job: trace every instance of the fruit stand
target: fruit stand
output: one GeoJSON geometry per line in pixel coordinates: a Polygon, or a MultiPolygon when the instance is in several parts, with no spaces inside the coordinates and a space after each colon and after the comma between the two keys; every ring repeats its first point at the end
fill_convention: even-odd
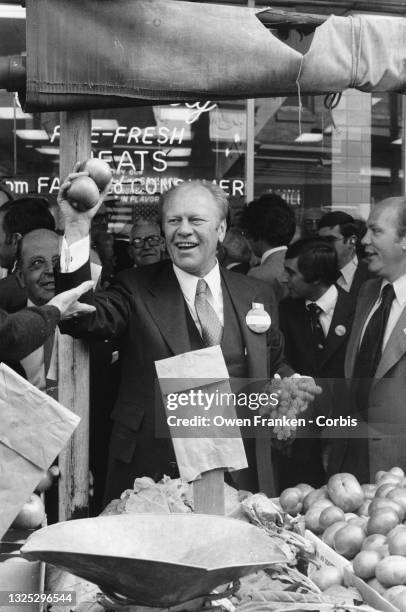
{"type": "MultiPolygon", "coordinates": [[[[111,502],[100,517],[67,521],[46,527],[39,496],[32,495],[28,503],[24,503],[36,486],[39,493],[51,483],[54,470],[45,471],[77,425],[78,418],[4,366],[0,366],[3,379],[1,409],[3,421],[9,432],[7,444],[0,445],[4,461],[14,460],[13,477],[2,472],[2,544],[0,560],[0,585],[4,591],[38,592],[43,589],[44,563],[57,568],[48,583],[45,603],[53,609],[70,607],[81,612],[130,609],[134,612],[185,612],[210,609],[239,611],[360,610],[404,611],[406,592],[406,476],[400,468],[378,472],[375,483],[360,485],[352,474],[334,474],[326,485],[316,490],[304,482],[285,490],[278,499],[236,490],[224,483],[218,493],[225,516],[201,514],[200,495],[196,495],[193,484],[165,477],[159,484],[146,477],[136,479],[133,487],[111,502]],[[48,455],[36,454],[37,465],[32,463],[32,412],[27,409],[27,397],[41,405],[43,421],[37,423],[48,455]],[[18,513],[14,527],[29,528],[42,523],[43,527],[32,532],[4,531],[18,513]],[[51,599],[59,593],[75,598],[75,603],[51,599]],[[47,428],[52,439],[58,431],[58,442],[53,447],[49,442],[47,428]],[[15,465],[20,465],[22,479],[15,479],[15,465]],[[18,444],[11,449],[13,438],[18,444]]],[[[272,383],[295,398],[298,412],[306,408],[300,380],[272,383]]],[[[30,609],[40,609],[37,602],[30,609]]],[[[278,431],[280,438],[288,432],[278,431]]]]}
{"type": "MultiPolygon", "coordinates": [[[[235,610],[240,612],[356,610],[366,612],[374,609],[392,612],[405,610],[406,574],[406,528],[403,524],[404,509],[400,502],[405,493],[403,477],[398,467],[392,472],[378,474],[376,484],[360,486],[351,474],[336,474],[318,491],[303,483],[284,491],[279,499],[270,499],[262,494],[252,494],[224,486],[225,518],[194,513],[192,486],[177,479],[164,478],[159,484],[148,478],[136,479],[133,489],[125,491],[119,500],[113,500],[100,517],[59,523],[32,533],[22,548],[22,556],[31,561],[45,561],[61,568],[52,589],[55,593],[75,591],[76,601],[74,609],[83,612],[102,612],[106,609],[140,612],[185,612],[211,610],[235,610]]],[[[52,610],[60,608],[57,603],[52,605],[52,610]]]]}

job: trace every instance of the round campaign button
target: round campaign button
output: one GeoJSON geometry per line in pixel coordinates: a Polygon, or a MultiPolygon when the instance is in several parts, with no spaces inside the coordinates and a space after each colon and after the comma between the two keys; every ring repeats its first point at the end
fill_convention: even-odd
{"type": "Polygon", "coordinates": [[[259,303],[252,303],[252,308],[248,312],[246,316],[246,323],[248,327],[252,331],[256,333],[264,333],[270,328],[271,324],[271,318],[269,314],[265,311],[263,304],[259,303]]]}

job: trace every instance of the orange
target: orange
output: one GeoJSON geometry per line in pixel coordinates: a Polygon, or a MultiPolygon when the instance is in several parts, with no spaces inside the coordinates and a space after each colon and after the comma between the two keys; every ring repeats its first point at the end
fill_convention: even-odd
{"type": "Polygon", "coordinates": [[[392,530],[388,535],[387,542],[390,555],[399,555],[406,556],[406,528],[403,528],[399,527],[392,530]]]}
{"type": "Polygon", "coordinates": [[[406,558],[398,555],[392,555],[394,556],[389,556],[383,559],[377,564],[375,572],[376,577],[384,586],[389,587],[397,585],[401,585],[406,583],[406,558]]]}
{"type": "Polygon", "coordinates": [[[382,508],[373,513],[368,521],[367,526],[367,535],[379,533],[385,535],[399,523],[399,518],[397,513],[393,509],[389,508],[382,508]]]}
{"type": "Polygon", "coordinates": [[[405,513],[406,513],[406,489],[404,488],[396,488],[388,492],[387,498],[395,502],[400,505],[405,513]]]}
{"type": "Polygon", "coordinates": [[[336,506],[329,506],[324,509],[320,515],[319,523],[320,521],[320,527],[324,530],[331,525],[336,522],[344,520],[344,513],[341,509],[336,506]]]}
{"type": "Polygon", "coordinates": [[[324,566],[315,572],[310,576],[311,580],[323,591],[330,587],[334,585],[341,585],[343,581],[342,571],[337,568],[333,566],[324,566]]]}
{"type": "Polygon", "coordinates": [[[376,511],[387,508],[390,508],[395,511],[398,516],[400,521],[404,519],[404,512],[402,508],[398,503],[391,499],[387,498],[383,498],[379,497],[372,500],[370,505],[368,509],[369,517],[376,513],[376,511]]]}
{"type": "Polygon", "coordinates": [[[302,494],[300,490],[292,487],[284,490],[279,497],[279,501],[281,506],[284,511],[295,517],[301,511],[303,506],[302,503],[302,494]]]}
{"type": "Polygon", "coordinates": [[[379,534],[373,534],[366,537],[362,545],[362,550],[379,550],[379,548],[386,544],[387,539],[385,535],[379,534]]]}
{"type": "Polygon", "coordinates": [[[379,483],[379,485],[377,489],[375,494],[375,498],[378,497],[386,497],[389,491],[390,491],[396,488],[396,484],[392,483],[387,483],[383,484],[379,483]]]}
{"type": "Polygon", "coordinates": [[[397,585],[392,587],[387,590],[385,594],[385,598],[401,612],[406,612],[406,587],[401,585],[397,585]]]}
{"type": "Polygon", "coordinates": [[[327,527],[322,536],[322,541],[326,543],[329,547],[334,547],[333,541],[335,533],[341,528],[346,526],[348,524],[344,521],[339,521],[335,523],[334,523],[328,527],[327,527]]]}
{"type": "Polygon", "coordinates": [[[353,560],[353,570],[356,576],[365,580],[375,577],[375,570],[376,566],[381,559],[381,556],[378,551],[374,550],[361,550],[355,557],[353,560]]]}
{"type": "Polygon", "coordinates": [[[335,551],[348,559],[352,559],[361,549],[362,544],[366,534],[362,528],[356,525],[348,525],[343,527],[335,533],[333,541],[335,551]]]}

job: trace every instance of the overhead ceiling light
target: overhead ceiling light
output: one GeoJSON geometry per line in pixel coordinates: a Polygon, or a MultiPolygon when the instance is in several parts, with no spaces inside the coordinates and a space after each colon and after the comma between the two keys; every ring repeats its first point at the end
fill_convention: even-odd
{"type": "Polygon", "coordinates": [[[316,164],[319,163],[319,158],[311,157],[295,157],[291,156],[263,155],[256,155],[255,158],[256,160],[275,161],[291,162],[298,163],[312,163],[316,164]]]}
{"type": "Polygon", "coordinates": [[[389,168],[379,167],[361,167],[360,171],[360,175],[365,176],[372,176],[384,178],[390,178],[391,174],[391,172],[389,168]]]}
{"type": "Polygon", "coordinates": [[[191,148],[172,148],[174,149],[169,149],[167,153],[167,157],[187,157],[191,155],[191,148]]]}
{"type": "Polygon", "coordinates": [[[33,115],[25,113],[20,109],[22,108],[16,107],[14,110],[14,107],[0,107],[0,119],[9,120],[13,120],[14,118],[14,111],[17,120],[26,119],[31,119],[33,115]]]}
{"type": "Polygon", "coordinates": [[[117,120],[113,119],[92,119],[92,130],[108,131],[115,132],[119,126],[119,124],[117,120]]]}
{"type": "Polygon", "coordinates": [[[35,149],[38,152],[45,155],[59,155],[59,154],[60,151],[58,147],[40,147],[35,149]]]}
{"type": "Polygon", "coordinates": [[[300,143],[314,143],[322,141],[323,137],[323,133],[315,133],[311,132],[309,133],[303,133],[298,136],[295,140],[295,142],[300,143]]]}
{"type": "Polygon", "coordinates": [[[0,7],[0,18],[24,19],[26,18],[26,12],[25,8],[17,5],[9,4],[2,4],[0,7]]]}
{"type": "Polygon", "coordinates": [[[193,118],[196,114],[196,110],[183,107],[154,107],[154,111],[156,118],[162,121],[178,121],[191,122],[193,118]]]}
{"type": "Polygon", "coordinates": [[[16,129],[16,135],[23,140],[29,140],[48,141],[49,139],[48,135],[46,131],[41,129],[16,129]]]}
{"type": "Polygon", "coordinates": [[[167,166],[170,167],[185,167],[189,165],[189,162],[187,161],[182,161],[176,160],[172,161],[170,160],[168,161],[167,162],[167,166]]]}
{"type": "Polygon", "coordinates": [[[391,144],[396,145],[401,145],[402,143],[402,138],[400,138],[393,140],[391,143],[391,144]]]}

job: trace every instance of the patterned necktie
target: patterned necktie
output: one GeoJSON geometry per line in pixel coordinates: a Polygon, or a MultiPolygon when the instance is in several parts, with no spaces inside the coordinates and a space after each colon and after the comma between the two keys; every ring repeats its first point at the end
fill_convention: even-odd
{"type": "Polygon", "coordinates": [[[320,322],[320,315],[323,311],[321,307],[317,303],[313,302],[307,305],[307,309],[309,314],[310,322],[312,333],[314,347],[318,351],[324,350],[325,342],[325,337],[323,329],[320,322]]]}
{"type": "Polygon", "coordinates": [[[199,279],[197,284],[195,300],[195,308],[201,327],[201,333],[203,341],[205,347],[212,346],[220,344],[222,338],[223,328],[219,319],[214,310],[208,301],[208,295],[209,289],[205,279],[199,279]]]}
{"type": "Polygon", "coordinates": [[[356,390],[359,409],[365,408],[368,404],[368,397],[371,384],[376,372],[382,353],[383,340],[388,319],[395,293],[392,284],[387,284],[383,289],[381,295],[381,301],[378,308],[374,312],[366,326],[355,364],[353,378],[359,379],[356,390]]]}

